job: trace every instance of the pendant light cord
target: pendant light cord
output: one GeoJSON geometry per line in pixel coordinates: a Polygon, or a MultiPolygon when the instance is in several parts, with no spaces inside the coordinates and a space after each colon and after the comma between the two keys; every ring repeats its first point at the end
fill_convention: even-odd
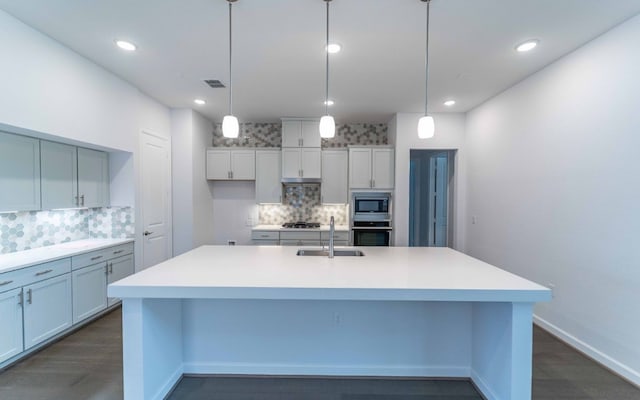
{"type": "Polygon", "coordinates": [[[428,87],[429,65],[429,28],[430,6],[430,0],[422,0],[427,2],[426,11],[426,33],[425,40],[426,44],[425,55],[425,116],[429,115],[428,114],[428,87]]]}
{"type": "Polygon", "coordinates": [[[325,49],[326,55],[326,69],[325,92],[325,115],[329,115],[328,111],[329,93],[329,50],[328,52],[329,46],[329,10],[330,0],[325,0],[326,4],[326,45],[325,49]]]}
{"type": "Polygon", "coordinates": [[[232,81],[233,83],[232,76],[232,1],[229,1],[229,115],[233,115],[232,108],[232,99],[233,95],[232,90],[232,81]]]}

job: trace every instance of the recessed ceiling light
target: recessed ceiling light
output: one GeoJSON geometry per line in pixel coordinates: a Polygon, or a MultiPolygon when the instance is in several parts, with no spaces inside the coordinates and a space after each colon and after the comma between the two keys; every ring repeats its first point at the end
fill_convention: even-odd
{"type": "Polygon", "coordinates": [[[206,101],[202,99],[196,99],[195,98],[194,103],[200,105],[205,105],[206,103],[206,101]]]}
{"type": "Polygon", "coordinates": [[[135,51],[137,48],[138,47],[134,44],[128,41],[122,40],[116,40],[115,42],[118,47],[124,50],[129,51],[135,51]]]}
{"type": "Polygon", "coordinates": [[[516,51],[521,52],[527,52],[533,49],[538,45],[539,41],[540,40],[534,39],[532,40],[528,40],[516,46],[516,51]]]}
{"type": "Polygon", "coordinates": [[[341,45],[337,43],[330,43],[326,48],[327,51],[331,54],[337,53],[341,51],[341,45]]]}
{"type": "Polygon", "coordinates": [[[332,100],[328,100],[324,102],[325,105],[330,106],[334,105],[334,101],[332,100]]]}
{"type": "Polygon", "coordinates": [[[448,100],[443,103],[446,106],[450,107],[456,104],[456,101],[454,100],[448,100]]]}

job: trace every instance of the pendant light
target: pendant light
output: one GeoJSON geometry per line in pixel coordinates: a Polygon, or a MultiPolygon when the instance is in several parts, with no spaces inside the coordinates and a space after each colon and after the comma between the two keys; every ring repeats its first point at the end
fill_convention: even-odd
{"type": "Polygon", "coordinates": [[[322,0],[326,2],[326,44],[325,48],[326,58],[325,103],[325,115],[321,117],[319,127],[320,134],[321,138],[333,138],[335,135],[335,122],[333,117],[328,113],[329,101],[329,50],[328,52],[329,44],[329,7],[331,0],[322,0]]]}
{"type": "Polygon", "coordinates": [[[428,114],[428,90],[429,44],[429,16],[430,0],[421,0],[422,2],[426,2],[426,20],[425,55],[425,111],[424,116],[419,119],[418,126],[418,137],[422,139],[432,138],[435,133],[435,126],[433,117],[428,114]]]}
{"type": "Polygon", "coordinates": [[[225,115],[223,119],[222,128],[223,136],[227,138],[237,138],[239,133],[239,126],[238,119],[233,115],[232,108],[232,4],[238,0],[227,0],[229,4],[229,102],[228,115],[225,115]]]}

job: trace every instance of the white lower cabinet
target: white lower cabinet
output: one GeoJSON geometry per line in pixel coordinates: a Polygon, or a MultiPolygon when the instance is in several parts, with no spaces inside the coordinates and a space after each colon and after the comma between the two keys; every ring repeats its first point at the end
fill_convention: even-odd
{"type": "MultiPolygon", "coordinates": [[[[121,257],[111,260],[107,262],[107,285],[117,281],[122,279],[134,273],[134,259],[132,254],[130,255],[121,257]]],[[[109,297],[108,300],[107,306],[111,306],[118,302],[121,299],[109,297]]]]}
{"type": "Polygon", "coordinates": [[[107,283],[107,266],[105,262],[82,268],[73,272],[73,324],[77,323],[103,310],[107,307],[107,295],[106,291],[107,283]]]}
{"type": "Polygon", "coordinates": [[[22,288],[17,288],[0,294],[0,363],[22,352],[23,350],[23,334],[22,311],[22,288]]]}
{"type": "Polygon", "coordinates": [[[320,246],[321,244],[320,240],[309,240],[297,239],[299,240],[291,239],[286,239],[284,240],[280,240],[280,245],[283,246],[320,246]]]}
{"type": "Polygon", "coordinates": [[[42,342],[71,327],[72,323],[72,315],[71,298],[72,294],[71,283],[71,273],[63,275],[23,287],[24,303],[24,335],[25,349],[28,349],[42,342]]]}

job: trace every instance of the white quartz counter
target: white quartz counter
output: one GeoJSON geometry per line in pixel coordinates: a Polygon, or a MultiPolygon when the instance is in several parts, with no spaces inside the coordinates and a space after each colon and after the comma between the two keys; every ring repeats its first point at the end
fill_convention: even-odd
{"type": "MultiPolygon", "coordinates": [[[[330,230],[329,225],[322,225],[318,228],[285,228],[280,225],[257,225],[252,228],[252,231],[277,231],[284,232],[282,231],[305,232],[317,232],[328,231],[330,230]]],[[[335,231],[349,231],[349,225],[335,225],[335,231]]]]}
{"type": "Polygon", "coordinates": [[[110,285],[108,290],[109,296],[124,298],[192,298],[215,299],[306,299],[329,300],[388,300],[530,302],[551,300],[551,291],[547,288],[448,248],[362,247],[365,257],[337,257],[330,259],[326,257],[296,256],[297,248],[273,246],[203,246],[110,285]]]}
{"type": "Polygon", "coordinates": [[[73,241],[64,243],[11,253],[4,254],[0,254],[0,273],[8,272],[14,270],[71,256],[126,243],[133,242],[133,239],[86,239],[84,240],[73,241]]]}

